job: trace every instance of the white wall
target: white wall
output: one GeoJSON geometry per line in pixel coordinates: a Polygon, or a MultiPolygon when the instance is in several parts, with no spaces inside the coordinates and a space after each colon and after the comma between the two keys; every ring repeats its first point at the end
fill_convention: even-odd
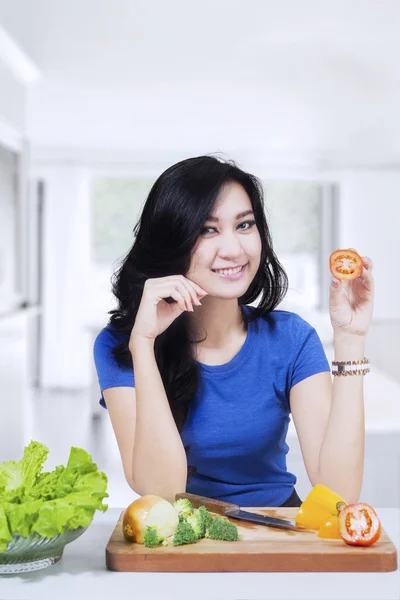
{"type": "MultiPolygon", "coordinates": [[[[31,312],[27,310],[14,310],[16,304],[19,300],[19,296],[14,294],[15,290],[11,290],[11,298],[0,298],[0,385],[1,389],[0,408],[0,461],[14,459],[19,455],[29,437],[32,418],[28,399],[29,387],[28,340],[27,334],[30,321],[31,312]]],[[[26,92],[25,86],[17,81],[0,58],[0,145],[10,150],[18,152],[25,150],[23,141],[25,128],[26,92]]],[[[19,195],[19,201],[23,206],[26,198],[22,188],[19,195]]],[[[26,157],[22,153],[22,164],[26,157]]]]}
{"type": "Polygon", "coordinates": [[[0,407],[1,414],[0,423],[0,462],[17,458],[29,438],[32,420],[29,400],[27,348],[28,343],[27,332],[29,321],[29,311],[18,311],[4,318],[0,317],[0,384],[1,388],[0,407]]]}
{"type": "Polygon", "coordinates": [[[35,172],[35,176],[44,182],[43,288],[42,292],[43,304],[41,370],[41,383],[43,387],[73,389],[90,386],[91,364],[91,349],[87,309],[90,251],[89,179],[86,169],[65,166],[44,168],[35,172]]]}
{"type": "Polygon", "coordinates": [[[340,246],[344,248],[353,247],[363,254],[370,256],[374,262],[374,273],[376,285],[376,298],[373,317],[377,320],[393,320],[400,319],[400,281],[397,273],[398,269],[397,263],[400,247],[400,170],[357,172],[344,172],[338,175],[340,183],[341,194],[339,221],[340,246]]]}
{"type": "Polygon", "coordinates": [[[375,367],[392,378],[400,382],[400,372],[397,359],[400,342],[400,284],[396,262],[400,252],[400,238],[399,234],[400,216],[400,169],[342,171],[334,176],[340,183],[339,245],[344,248],[353,247],[363,255],[369,256],[374,262],[375,298],[373,321],[367,337],[366,353],[371,361],[371,368],[375,367]]]}
{"type": "Polygon", "coordinates": [[[17,81],[0,59],[0,120],[20,132],[25,131],[26,123],[26,90],[25,86],[17,81]]]}

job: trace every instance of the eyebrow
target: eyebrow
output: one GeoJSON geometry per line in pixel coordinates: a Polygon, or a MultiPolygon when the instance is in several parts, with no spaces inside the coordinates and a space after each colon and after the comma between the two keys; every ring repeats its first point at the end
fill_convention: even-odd
{"type": "MultiPolygon", "coordinates": [[[[250,214],[254,214],[253,210],[249,210],[240,213],[236,215],[236,220],[240,219],[241,218],[250,214]]],[[[220,220],[216,217],[210,216],[211,215],[207,216],[206,221],[211,221],[215,222],[220,220]]]]}

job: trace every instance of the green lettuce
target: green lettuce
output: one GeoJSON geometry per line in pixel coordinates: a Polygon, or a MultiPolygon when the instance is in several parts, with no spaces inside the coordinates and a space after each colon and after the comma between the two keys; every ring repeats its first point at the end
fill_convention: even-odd
{"type": "Polygon", "coordinates": [[[55,468],[52,472],[45,472],[41,473],[37,479],[37,483],[29,492],[29,496],[33,499],[52,500],[56,495],[55,488],[62,471],[66,468],[62,465],[55,468]]]}
{"type": "Polygon", "coordinates": [[[105,512],[109,507],[102,501],[108,496],[107,489],[108,480],[106,474],[99,471],[90,454],[81,448],[71,447],[67,466],[59,465],[51,472],[42,472],[49,451],[47,447],[38,442],[31,441],[29,445],[25,447],[23,457],[18,461],[9,461],[0,464],[0,552],[4,552],[13,535],[17,534],[26,537],[35,532],[44,537],[51,538],[60,533],[80,527],[86,527],[91,523],[95,510],[105,512]]]}
{"type": "Polygon", "coordinates": [[[0,552],[4,552],[6,548],[8,543],[12,538],[12,534],[11,534],[7,518],[4,507],[0,504],[0,552]]]}
{"type": "Polygon", "coordinates": [[[12,501],[17,502],[33,488],[45,462],[49,451],[48,448],[39,442],[32,441],[25,447],[22,459],[18,461],[8,461],[0,464],[0,503],[3,498],[12,501]]]}
{"type": "Polygon", "coordinates": [[[38,499],[33,501],[28,501],[20,504],[10,503],[3,505],[9,524],[10,532],[17,533],[24,537],[28,537],[35,522],[37,520],[40,508],[44,503],[38,499]]]}

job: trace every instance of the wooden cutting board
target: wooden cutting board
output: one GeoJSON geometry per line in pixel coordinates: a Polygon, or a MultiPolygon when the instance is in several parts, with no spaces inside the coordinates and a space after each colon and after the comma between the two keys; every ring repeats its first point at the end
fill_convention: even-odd
{"type": "MultiPolygon", "coordinates": [[[[122,528],[123,510],[106,548],[106,567],[115,571],[159,572],[374,572],[393,571],[397,569],[397,550],[383,529],[379,540],[370,547],[351,547],[341,540],[320,539],[314,531],[299,532],[281,530],[231,519],[238,527],[240,541],[228,542],[203,539],[194,544],[175,547],[171,545],[157,547],[152,549],[139,544],[127,542],[123,537],[122,528]]],[[[293,520],[298,508],[252,508],[246,507],[245,510],[280,518],[293,520]]]]}

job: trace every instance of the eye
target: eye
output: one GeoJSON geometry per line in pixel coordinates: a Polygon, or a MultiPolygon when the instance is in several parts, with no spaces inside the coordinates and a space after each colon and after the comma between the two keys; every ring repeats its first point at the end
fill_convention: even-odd
{"type": "MultiPolygon", "coordinates": [[[[242,228],[242,231],[246,231],[251,229],[256,223],[256,221],[254,220],[248,220],[250,221],[245,221],[240,223],[238,226],[238,228],[242,226],[243,225],[248,225],[248,227],[244,228],[242,228]]],[[[200,233],[203,234],[207,234],[209,230],[213,230],[215,231],[217,230],[213,227],[206,227],[202,228],[200,233]]]]}
{"type": "Polygon", "coordinates": [[[205,227],[203,228],[202,228],[200,232],[201,234],[205,234],[210,230],[215,229],[211,227],[205,227]]]}
{"type": "Polygon", "coordinates": [[[247,225],[249,226],[245,229],[243,230],[248,230],[252,228],[256,223],[256,221],[254,220],[249,220],[251,221],[246,221],[239,224],[238,227],[240,227],[242,225],[247,225]]]}

